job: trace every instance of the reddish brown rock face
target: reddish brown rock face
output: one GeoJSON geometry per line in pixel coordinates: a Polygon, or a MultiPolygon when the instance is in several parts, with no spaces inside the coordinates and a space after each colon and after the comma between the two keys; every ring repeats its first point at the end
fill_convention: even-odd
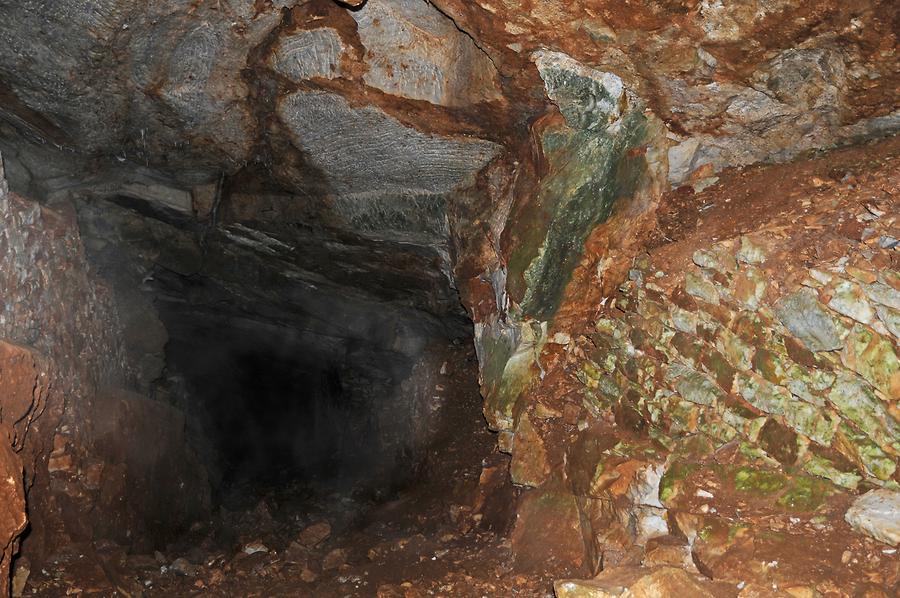
{"type": "Polygon", "coordinates": [[[0,474],[3,480],[3,487],[0,491],[3,506],[0,510],[0,547],[2,547],[2,556],[0,556],[0,575],[4,581],[4,586],[0,593],[4,597],[8,596],[8,588],[5,581],[9,579],[13,557],[18,551],[18,539],[27,527],[27,518],[25,508],[25,494],[22,481],[23,469],[21,461],[12,449],[4,444],[0,449],[0,474]]]}
{"type": "MultiPolygon", "coordinates": [[[[19,549],[19,537],[26,529],[28,522],[26,513],[25,494],[26,473],[20,453],[26,446],[28,430],[36,418],[40,417],[45,407],[47,387],[45,375],[39,368],[36,356],[26,349],[3,342],[0,346],[0,394],[3,398],[3,409],[0,415],[0,506],[0,550],[0,580],[4,581],[0,595],[7,596],[8,587],[5,581],[9,578],[12,559],[19,549]]],[[[32,468],[29,477],[35,475],[32,468]]],[[[34,447],[31,441],[29,448],[34,447]]]]}

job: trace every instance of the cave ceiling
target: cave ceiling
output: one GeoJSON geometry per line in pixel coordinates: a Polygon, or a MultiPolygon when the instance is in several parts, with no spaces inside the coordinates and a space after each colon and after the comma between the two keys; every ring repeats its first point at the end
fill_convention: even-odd
{"type": "Polygon", "coordinates": [[[363,293],[438,314],[454,311],[450,213],[458,206],[492,200],[480,189],[489,163],[511,170],[531,155],[530,126],[541,114],[566,109],[537,68],[543,56],[558,56],[575,66],[612,74],[624,87],[623,99],[658,117],[668,127],[668,181],[674,186],[728,166],[791,158],[796,153],[897,130],[897,6],[891,1],[744,0],[735,4],[712,0],[567,1],[553,0],[370,0],[366,2],[267,0],[179,0],[149,3],[137,0],[4,1],[0,2],[0,142],[13,186],[50,201],[67,194],[144,203],[143,213],[164,214],[163,222],[232,253],[248,252],[304,283],[363,293]]]}

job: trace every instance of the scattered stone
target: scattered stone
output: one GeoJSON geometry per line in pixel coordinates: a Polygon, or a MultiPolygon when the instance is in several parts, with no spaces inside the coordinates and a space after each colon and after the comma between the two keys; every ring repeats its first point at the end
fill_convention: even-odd
{"type": "Polygon", "coordinates": [[[169,570],[181,575],[189,577],[195,577],[199,570],[199,566],[193,564],[185,558],[181,557],[173,561],[169,567],[169,570]]]}
{"type": "Polygon", "coordinates": [[[828,395],[828,400],[872,440],[880,446],[886,447],[897,440],[900,431],[900,426],[893,417],[889,416],[883,403],[876,395],[873,389],[858,378],[848,373],[841,373],[828,395]]]}
{"type": "Polygon", "coordinates": [[[766,259],[766,255],[762,246],[747,236],[741,236],[741,245],[736,255],[738,260],[749,264],[758,264],[763,263],[766,259]]]}
{"type": "Polygon", "coordinates": [[[720,300],[719,294],[716,288],[711,282],[693,272],[688,272],[685,276],[685,291],[689,294],[702,300],[708,303],[718,305],[720,300]]]}
{"type": "Polygon", "coordinates": [[[816,352],[837,350],[843,346],[838,329],[833,318],[818,301],[817,294],[811,289],[803,288],[782,298],[775,306],[775,313],[784,326],[804,343],[809,350],[816,352]]]}
{"type": "Polygon", "coordinates": [[[298,542],[305,547],[313,547],[319,544],[328,538],[331,534],[331,527],[329,523],[322,521],[307,527],[298,535],[298,542]]]}
{"type": "Polygon", "coordinates": [[[25,557],[19,557],[15,563],[11,584],[11,596],[14,598],[20,598],[24,595],[25,588],[31,572],[30,561],[25,557]]]}
{"type": "Polygon", "coordinates": [[[324,558],[322,562],[322,569],[325,571],[336,569],[345,564],[347,559],[347,551],[341,548],[337,548],[330,551],[324,558]]]}
{"type": "Polygon", "coordinates": [[[883,323],[890,334],[898,341],[900,341],[900,311],[881,305],[876,305],[875,307],[879,320],[883,323]]]}
{"type": "Polygon", "coordinates": [[[578,570],[584,566],[585,548],[582,536],[582,520],[575,497],[570,494],[541,489],[524,493],[511,537],[512,547],[517,567],[523,571],[543,569],[548,561],[555,561],[578,570]]]}
{"type": "Polygon", "coordinates": [[[823,285],[830,283],[833,278],[833,276],[827,273],[817,269],[810,269],[809,273],[812,279],[823,285]]]}
{"type": "Polygon", "coordinates": [[[855,501],[845,514],[845,520],[857,531],[893,546],[900,544],[900,492],[886,489],[877,489],[864,494],[855,501]]]}
{"type": "Polygon", "coordinates": [[[891,236],[886,235],[880,237],[878,243],[880,248],[885,249],[893,249],[900,245],[900,241],[896,238],[891,236]]]}
{"type": "Polygon", "coordinates": [[[761,270],[752,266],[747,266],[735,276],[732,285],[732,292],[734,299],[747,309],[752,310],[756,310],[762,302],[767,286],[765,276],[761,270]]]}
{"type": "Polygon", "coordinates": [[[592,580],[564,580],[553,583],[557,598],[652,598],[673,597],[712,598],[717,595],[718,585],[693,577],[682,569],[673,567],[662,567],[655,569],[646,569],[626,567],[608,569],[592,580]]]}
{"type": "Polygon", "coordinates": [[[313,571],[307,568],[304,568],[300,575],[301,580],[307,583],[313,583],[318,579],[318,575],[313,571]]]}
{"type": "Polygon", "coordinates": [[[695,252],[692,256],[692,261],[699,267],[715,270],[723,274],[731,273],[737,269],[737,264],[734,258],[727,252],[723,250],[715,251],[700,249],[695,252]]]}
{"type": "Polygon", "coordinates": [[[707,406],[714,405],[719,398],[724,396],[721,390],[710,380],[705,376],[696,372],[688,372],[675,384],[678,391],[686,400],[696,404],[707,406]]]}
{"type": "Polygon", "coordinates": [[[645,548],[645,556],[642,564],[647,567],[664,566],[671,566],[681,568],[694,574],[698,573],[691,554],[691,548],[684,539],[668,536],[650,539],[645,548]]]}
{"type": "Polygon", "coordinates": [[[827,305],[838,312],[864,324],[870,324],[874,317],[874,311],[866,299],[864,294],[860,286],[854,283],[848,281],[844,281],[838,284],[831,299],[827,305]]]}
{"type": "Polygon", "coordinates": [[[247,555],[251,555],[257,553],[265,553],[269,552],[269,548],[259,540],[254,540],[243,545],[241,551],[247,555]]]}
{"type": "Polygon", "coordinates": [[[625,98],[625,90],[622,80],[612,73],[596,70],[580,63],[564,53],[545,50],[539,50],[532,55],[549,97],[559,108],[567,123],[573,128],[590,130],[604,128],[621,115],[625,98]]]}
{"type": "Polygon", "coordinates": [[[862,286],[866,295],[873,301],[882,305],[895,309],[900,310],[900,291],[894,289],[887,285],[880,282],[862,286]]]}
{"type": "Polygon", "coordinates": [[[292,541],[282,554],[283,559],[287,562],[305,566],[309,558],[309,549],[297,541],[292,541]]]}
{"type": "Polygon", "coordinates": [[[877,281],[877,276],[873,272],[852,266],[847,266],[844,270],[858,281],[867,284],[873,283],[877,281]]]}
{"type": "Polygon", "coordinates": [[[513,483],[520,485],[535,487],[540,486],[547,478],[550,472],[550,468],[547,458],[547,453],[542,439],[535,429],[528,415],[523,415],[517,427],[514,439],[510,472],[513,483]]]}
{"type": "Polygon", "coordinates": [[[846,340],[845,350],[841,354],[841,360],[844,365],[859,374],[886,396],[896,400],[900,398],[900,363],[892,342],[866,327],[857,324],[851,331],[846,340]]]}

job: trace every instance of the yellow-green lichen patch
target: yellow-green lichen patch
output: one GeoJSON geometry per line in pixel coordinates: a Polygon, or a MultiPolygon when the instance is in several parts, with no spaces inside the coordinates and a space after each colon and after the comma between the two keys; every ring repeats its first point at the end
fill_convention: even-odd
{"type": "Polygon", "coordinates": [[[837,468],[828,460],[824,458],[816,456],[812,456],[804,465],[804,470],[813,475],[828,479],[835,484],[853,490],[855,490],[862,477],[854,472],[848,472],[842,471],[837,468]]]}
{"type": "Polygon", "coordinates": [[[700,468],[699,463],[676,462],[670,466],[660,480],[659,489],[659,498],[664,503],[672,499],[677,495],[678,491],[679,482],[685,479],[700,468]]]}
{"type": "Polygon", "coordinates": [[[792,479],[789,487],[776,502],[781,506],[792,511],[813,511],[820,506],[833,491],[831,485],[823,480],[802,475],[798,475],[792,479]]]}
{"type": "Polygon", "coordinates": [[[741,467],[736,472],[734,478],[735,488],[739,491],[759,495],[770,495],[783,489],[787,484],[787,480],[785,476],[775,472],[761,470],[748,467],[741,467]]]}

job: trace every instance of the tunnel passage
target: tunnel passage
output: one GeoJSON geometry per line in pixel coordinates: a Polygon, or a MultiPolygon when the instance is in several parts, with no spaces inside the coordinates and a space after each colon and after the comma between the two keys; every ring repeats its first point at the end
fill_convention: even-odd
{"type": "Polygon", "coordinates": [[[451,344],[471,344],[471,326],[450,279],[443,274],[445,249],[436,246],[334,236],[326,227],[299,235],[283,222],[231,221],[240,208],[228,204],[254,202],[255,195],[233,185],[215,229],[194,224],[173,212],[124,196],[83,196],[78,203],[78,221],[91,263],[113,287],[125,329],[125,348],[137,368],[138,385],[157,399],[173,405],[185,413],[192,446],[206,466],[214,491],[262,480],[319,479],[338,486],[400,487],[414,479],[439,408],[433,392],[451,344]],[[356,265],[353,278],[346,279],[347,260],[364,253],[376,258],[356,265]]]}
{"type": "Polygon", "coordinates": [[[215,325],[184,328],[191,333],[171,338],[166,350],[169,375],[182,380],[190,411],[201,425],[224,484],[255,477],[271,477],[285,471],[307,476],[338,472],[336,465],[361,458],[366,454],[362,447],[377,440],[377,428],[350,434],[351,420],[365,418],[366,401],[377,397],[352,396],[364,388],[350,388],[352,376],[337,356],[298,343],[291,331],[244,321],[224,321],[215,325]]]}
{"type": "Polygon", "coordinates": [[[415,469],[416,438],[422,436],[424,421],[417,421],[420,399],[400,387],[411,374],[413,358],[378,347],[378,339],[309,338],[294,328],[242,318],[217,318],[204,321],[203,316],[163,313],[171,336],[166,348],[167,382],[196,426],[196,435],[216,482],[225,487],[248,482],[293,479],[315,479],[336,483],[401,484],[415,469]]]}

